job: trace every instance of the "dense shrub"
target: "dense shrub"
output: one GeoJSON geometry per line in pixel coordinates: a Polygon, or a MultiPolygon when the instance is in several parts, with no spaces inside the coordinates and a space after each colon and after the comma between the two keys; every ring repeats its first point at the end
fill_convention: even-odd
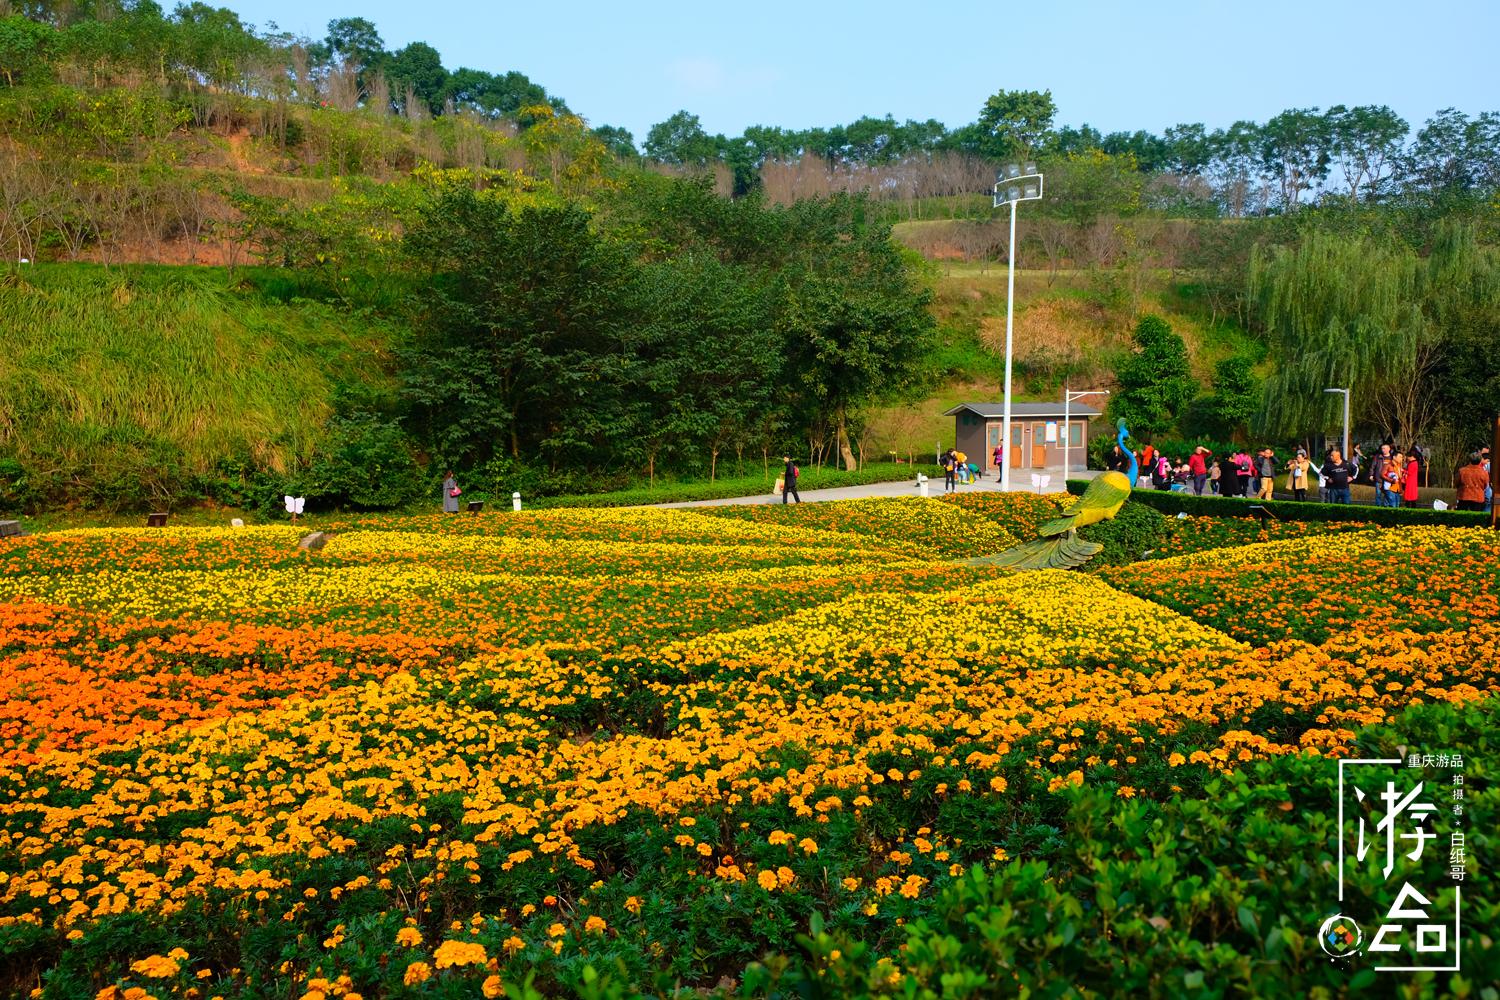
{"type": "MultiPolygon", "coordinates": [[[[1278,500],[1265,503],[1230,497],[1205,496],[1137,488],[1130,498],[1168,515],[1184,513],[1194,516],[1223,517],[1246,517],[1250,506],[1264,506],[1276,518],[1293,521],[1358,521],[1385,526],[1408,525],[1442,525],[1462,527],[1479,527],[1489,524],[1489,514],[1453,510],[1441,511],[1417,508],[1388,508],[1359,504],[1335,504],[1278,500]]],[[[1067,487],[1070,493],[1081,496],[1088,484],[1087,480],[1068,480],[1067,487]]]]}

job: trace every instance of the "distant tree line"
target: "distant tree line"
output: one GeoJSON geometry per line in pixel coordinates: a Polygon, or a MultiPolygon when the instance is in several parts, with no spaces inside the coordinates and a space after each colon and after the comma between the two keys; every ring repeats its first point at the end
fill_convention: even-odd
{"type": "Polygon", "coordinates": [[[1500,187],[1500,112],[1484,112],[1472,118],[1452,107],[1438,112],[1413,133],[1411,125],[1388,107],[1371,105],[1289,109],[1261,123],[1242,120],[1220,129],[1193,122],[1173,126],[1160,135],[1143,130],[1103,134],[1090,126],[1056,126],[1057,109],[1049,91],[1001,91],[986,99],[975,122],[950,130],[939,122],[863,117],[847,125],[796,130],[754,125],[735,138],[708,134],[697,116],[682,110],[650,129],[643,144],[646,157],[667,164],[722,164],[732,171],[737,191],[755,187],[776,165],[812,161],[834,174],[867,174],[872,196],[901,198],[906,188],[888,182],[891,167],[904,166],[908,175],[929,164],[950,174],[952,158],[988,163],[1036,158],[1054,165],[1102,155],[1145,177],[1169,179],[1154,188],[1175,193],[1156,206],[1172,213],[1229,217],[1285,213],[1316,202],[1370,203],[1411,194],[1484,197],[1500,187]]]}
{"type": "MultiPolygon", "coordinates": [[[[153,0],[0,0],[0,78],[8,87],[54,80],[92,86],[149,82],[200,87],[275,99],[289,99],[346,110],[363,107],[418,117],[463,112],[528,127],[535,119],[526,109],[546,106],[559,115],[570,113],[565,101],[518,71],[493,72],[465,67],[447,69],[436,49],[422,40],[389,50],[374,23],[363,17],[334,18],[322,39],[304,38],[271,25],[262,31],[244,23],[234,11],[200,2],[180,3],[169,13],[153,0]]],[[[602,126],[598,138],[618,150],[634,150],[628,131],[602,126]]]]}

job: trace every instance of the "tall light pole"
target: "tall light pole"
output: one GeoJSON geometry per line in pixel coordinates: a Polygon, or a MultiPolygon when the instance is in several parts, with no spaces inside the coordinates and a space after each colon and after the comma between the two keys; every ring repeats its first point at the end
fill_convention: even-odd
{"type": "Polygon", "coordinates": [[[1343,398],[1343,421],[1342,456],[1345,461],[1350,460],[1350,442],[1349,438],[1350,430],[1350,396],[1351,390],[1347,388],[1327,388],[1323,392],[1342,394],[1343,398]]]}
{"type": "MultiPolygon", "coordinates": [[[[1065,382],[1065,389],[1064,440],[1063,487],[1065,491],[1069,469],[1070,430],[1071,424],[1071,402],[1076,399],[1091,395],[1102,395],[1107,396],[1111,393],[1107,390],[1075,391],[1068,389],[1065,382]]],[[[1087,447],[1085,438],[1085,448],[1087,447]]]]}
{"type": "Polygon", "coordinates": [[[1007,164],[997,175],[994,187],[994,209],[1006,204],[1010,205],[1010,233],[1009,237],[1005,367],[1002,431],[1003,452],[1001,474],[1001,491],[1010,491],[1010,466],[1015,459],[1011,434],[1014,290],[1015,258],[1016,208],[1019,201],[1040,200],[1043,192],[1043,175],[1038,173],[1034,162],[1007,164]]]}

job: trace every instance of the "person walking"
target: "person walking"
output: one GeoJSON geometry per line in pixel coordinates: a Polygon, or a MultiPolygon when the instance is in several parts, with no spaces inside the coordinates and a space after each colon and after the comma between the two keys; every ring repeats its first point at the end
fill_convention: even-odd
{"type": "Polygon", "coordinates": [[[1209,472],[1210,489],[1214,495],[1222,495],[1224,490],[1224,459],[1216,459],[1210,467],[1209,472]]]}
{"type": "Polygon", "coordinates": [[[462,492],[457,482],[453,470],[447,470],[442,487],[442,497],[443,509],[445,513],[457,513],[459,509],[459,497],[462,492]]]}
{"type": "Polygon", "coordinates": [[[1256,467],[1260,480],[1258,498],[1264,501],[1274,500],[1274,486],[1276,470],[1274,451],[1268,447],[1262,449],[1257,460],[1256,467]]]}
{"type": "Polygon", "coordinates": [[[1305,450],[1299,449],[1296,456],[1286,464],[1289,470],[1288,487],[1293,493],[1295,500],[1301,502],[1306,501],[1309,479],[1309,473],[1312,467],[1305,450]]]}
{"type": "Polygon", "coordinates": [[[1483,512],[1486,508],[1486,494],[1490,486],[1490,478],[1481,452],[1473,452],[1469,457],[1468,464],[1459,469],[1457,475],[1457,510],[1483,512]]]}
{"type": "Polygon", "coordinates": [[[1339,448],[1330,449],[1329,455],[1320,472],[1326,485],[1328,503],[1348,505],[1350,502],[1350,486],[1357,475],[1357,467],[1344,459],[1339,448]]]}
{"type": "Polygon", "coordinates": [[[1207,460],[1214,454],[1210,450],[1202,446],[1197,446],[1188,460],[1188,466],[1194,493],[1199,496],[1203,495],[1204,487],[1208,480],[1209,474],[1207,460]]]}
{"type": "Polygon", "coordinates": [[[997,444],[994,449],[992,457],[996,473],[997,480],[1001,480],[1003,477],[1004,448],[1002,444],[997,444]]]}
{"type": "Polygon", "coordinates": [[[1418,506],[1422,458],[1422,452],[1414,445],[1403,468],[1403,490],[1402,497],[1407,507],[1414,507],[1418,506]]]}
{"type": "Polygon", "coordinates": [[[956,491],[956,468],[957,464],[955,451],[951,448],[941,455],[940,464],[944,472],[944,489],[945,493],[956,491]]]}
{"type": "Polygon", "coordinates": [[[783,504],[787,504],[789,496],[794,497],[797,503],[802,503],[797,486],[797,480],[801,472],[789,456],[783,456],[784,465],[782,494],[783,498],[783,504]]]}

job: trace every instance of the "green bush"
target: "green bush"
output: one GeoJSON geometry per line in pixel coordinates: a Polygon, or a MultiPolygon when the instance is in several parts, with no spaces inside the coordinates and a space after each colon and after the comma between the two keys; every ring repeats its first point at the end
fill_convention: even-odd
{"type": "Polygon", "coordinates": [[[11,513],[28,512],[33,509],[36,498],[32,482],[28,476],[27,471],[19,462],[12,459],[0,459],[0,512],[11,513]]]}
{"type": "MultiPolygon", "coordinates": [[[[875,962],[875,950],[854,935],[825,933],[819,920],[799,939],[801,954],[774,956],[746,971],[744,995],[955,997],[1038,996],[1330,997],[1369,993],[1378,981],[1370,964],[1348,968],[1329,962],[1315,939],[1322,920],[1340,908],[1369,928],[1393,896],[1376,863],[1347,867],[1346,903],[1340,905],[1330,856],[1339,819],[1333,801],[1336,765],[1324,756],[1300,755],[1274,758],[1207,781],[1200,794],[1124,801],[1107,788],[1066,789],[1067,813],[1052,856],[1017,861],[988,872],[976,866],[938,894],[926,914],[905,924],[898,965],[875,962]]],[[[1496,701],[1457,706],[1416,705],[1390,725],[1362,732],[1356,757],[1405,757],[1408,748],[1461,750],[1468,761],[1465,828],[1471,857],[1486,856],[1494,846],[1500,793],[1488,779],[1500,742],[1493,724],[1496,701]]],[[[1463,891],[1463,972],[1429,974],[1402,981],[1412,996],[1496,998],[1500,974],[1500,905],[1491,868],[1471,866],[1463,891]]],[[[1451,911],[1456,902],[1445,851],[1428,851],[1417,887],[1432,894],[1435,912],[1451,911]]],[[[1427,777],[1447,784],[1449,772],[1431,771],[1427,777]]]]}
{"type": "MultiPolygon", "coordinates": [[[[1461,527],[1483,527],[1489,524],[1489,515],[1479,512],[1401,508],[1388,508],[1359,504],[1336,504],[1279,500],[1264,502],[1230,497],[1206,496],[1138,488],[1131,495],[1131,500],[1151,507],[1167,515],[1185,513],[1191,516],[1222,517],[1246,517],[1251,505],[1265,506],[1275,518],[1291,521],[1358,521],[1384,526],[1439,525],[1461,527]]],[[[1088,480],[1069,480],[1066,487],[1070,493],[1081,495],[1088,486],[1088,480]]]]}
{"type": "Polygon", "coordinates": [[[1148,506],[1127,503],[1114,518],[1081,529],[1080,536],[1087,540],[1104,544],[1105,549],[1092,561],[1091,565],[1112,565],[1133,562],[1142,558],[1144,553],[1159,547],[1166,519],[1162,514],[1148,506]]]}
{"type": "Polygon", "coordinates": [[[409,440],[399,424],[368,413],[333,418],[329,425],[328,434],[302,479],[302,491],[309,501],[319,501],[321,506],[346,506],[363,510],[390,510],[410,503],[427,491],[427,477],[413,458],[409,440]]]}

